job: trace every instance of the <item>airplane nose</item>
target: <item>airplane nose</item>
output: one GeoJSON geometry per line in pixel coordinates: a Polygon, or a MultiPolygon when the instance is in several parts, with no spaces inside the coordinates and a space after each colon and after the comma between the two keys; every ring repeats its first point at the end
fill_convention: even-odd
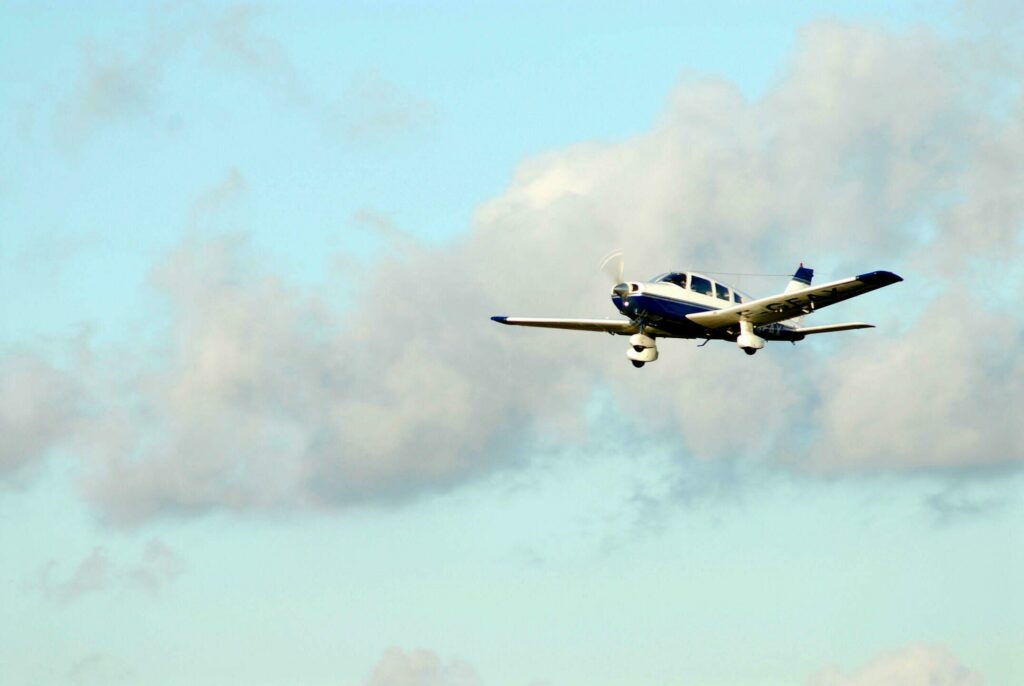
{"type": "Polygon", "coordinates": [[[630,291],[630,286],[626,283],[620,283],[613,287],[612,293],[623,299],[627,297],[630,291]]]}

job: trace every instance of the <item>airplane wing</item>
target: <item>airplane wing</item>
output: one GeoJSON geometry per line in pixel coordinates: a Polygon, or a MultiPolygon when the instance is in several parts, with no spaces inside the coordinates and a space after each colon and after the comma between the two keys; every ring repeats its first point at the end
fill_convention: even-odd
{"type": "Polygon", "coordinates": [[[720,328],[736,324],[743,319],[757,326],[783,321],[798,316],[808,314],[826,306],[902,281],[901,277],[889,271],[875,271],[854,277],[743,303],[735,306],[707,312],[688,315],[689,320],[709,328],[720,328]]]}
{"type": "Polygon", "coordinates": [[[605,332],[620,334],[630,334],[638,332],[639,328],[632,321],[599,319],[568,319],[546,318],[524,318],[501,316],[492,316],[491,320],[502,324],[533,327],[605,332]]]}

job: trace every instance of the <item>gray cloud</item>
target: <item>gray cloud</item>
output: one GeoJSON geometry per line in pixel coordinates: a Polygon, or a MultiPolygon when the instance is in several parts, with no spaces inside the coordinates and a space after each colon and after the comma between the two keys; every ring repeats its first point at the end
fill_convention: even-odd
{"type": "Polygon", "coordinates": [[[350,140],[362,142],[375,142],[398,134],[427,132],[435,125],[438,115],[436,107],[430,100],[414,95],[375,71],[369,71],[354,79],[337,103],[334,115],[350,140]]]}
{"type": "Polygon", "coordinates": [[[64,580],[53,579],[56,563],[51,561],[41,569],[39,577],[39,585],[45,595],[62,603],[71,603],[87,595],[101,591],[108,587],[113,577],[112,565],[106,550],[101,547],[95,547],[77,566],[73,572],[64,580]]]}
{"type": "Polygon", "coordinates": [[[93,652],[77,660],[71,665],[66,674],[68,682],[77,686],[104,685],[133,682],[138,679],[138,674],[122,660],[115,656],[108,653],[93,652]]]}
{"type": "Polygon", "coordinates": [[[221,183],[203,192],[193,203],[189,213],[189,229],[194,230],[202,228],[210,218],[217,216],[223,209],[227,205],[247,192],[247,184],[244,178],[237,169],[231,168],[221,183]]]}
{"type": "Polygon", "coordinates": [[[258,5],[240,4],[226,8],[212,23],[212,43],[219,55],[225,57],[232,63],[242,68],[267,85],[271,92],[278,93],[297,104],[305,104],[309,98],[306,88],[284,46],[270,35],[260,32],[254,25],[264,9],[258,5]]]}
{"type": "Polygon", "coordinates": [[[812,676],[807,682],[807,686],[980,686],[985,682],[979,673],[959,663],[946,647],[929,645],[913,645],[881,654],[852,672],[847,673],[836,667],[827,668],[812,676]]]}
{"type": "Polygon", "coordinates": [[[178,578],[185,571],[185,562],[179,554],[159,539],[152,539],[146,544],[141,561],[128,571],[128,575],[131,580],[152,594],[158,594],[165,586],[178,578]]]}
{"type": "Polygon", "coordinates": [[[89,40],[83,45],[81,72],[76,82],[58,107],[54,117],[54,135],[58,143],[69,148],[76,147],[109,125],[152,118],[159,111],[160,95],[169,67],[187,52],[206,54],[216,65],[239,68],[267,87],[268,92],[282,95],[287,100],[302,104],[306,99],[302,84],[285,50],[276,40],[258,31],[252,24],[260,10],[252,5],[235,5],[218,12],[210,12],[201,5],[177,3],[153,10],[142,42],[132,49],[100,49],[89,40]]]}
{"type": "Polygon", "coordinates": [[[91,49],[85,48],[84,53],[84,76],[73,95],[59,107],[55,121],[55,132],[58,142],[67,145],[76,145],[106,123],[138,116],[148,111],[151,103],[152,90],[161,75],[159,65],[144,59],[136,63],[127,62],[122,58],[116,57],[98,62],[91,49]]]}
{"type": "Polygon", "coordinates": [[[988,516],[1002,511],[1020,500],[1017,486],[1012,479],[1006,479],[1004,475],[995,475],[992,480],[975,483],[958,480],[947,483],[927,497],[925,503],[933,514],[936,525],[944,526],[988,516]]]}
{"type": "MultiPolygon", "coordinates": [[[[698,458],[773,460],[793,468],[833,473],[919,469],[960,469],[1019,462],[1024,456],[1011,439],[1022,367],[1013,357],[1024,327],[1013,311],[997,311],[974,279],[979,265],[1012,271],[1021,246],[1020,127],[992,113],[970,85],[979,78],[957,62],[960,47],[921,31],[900,34],[832,22],[807,27],[786,76],[759,101],[746,101],[733,86],[713,80],[686,81],[673,92],[663,118],[648,132],[618,143],[583,144],[525,161],[507,191],[479,207],[469,234],[444,249],[411,243],[383,257],[367,278],[322,292],[290,285],[239,240],[188,241],[155,271],[154,283],[171,304],[173,334],[152,361],[120,358],[119,375],[98,375],[90,390],[99,410],[82,437],[93,455],[82,479],[88,494],[108,520],[131,524],[157,515],[335,506],[408,499],[521,463],[532,440],[579,438],[584,427],[579,408],[600,380],[619,401],[619,412],[648,437],[655,436],[698,458]],[[641,277],[672,267],[782,272],[800,259],[819,264],[821,280],[876,268],[915,269],[919,280],[867,297],[888,324],[877,331],[840,336],[827,343],[773,347],[749,361],[729,346],[668,341],[656,366],[637,373],[622,360],[623,342],[606,336],[506,329],[489,323],[490,314],[607,315],[607,285],[594,264],[614,245],[628,249],[627,275],[641,277]],[[963,335],[966,312],[975,334],[963,335]]],[[[359,220],[390,231],[386,218],[366,213],[359,220]]]]}
{"type": "Polygon", "coordinates": [[[32,585],[39,589],[47,597],[61,604],[71,604],[89,595],[114,590],[141,589],[155,596],[181,575],[185,568],[184,560],[179,554],[159,539],[151,539],[146,545],[137,563],[131,564],[112,560],[106,548],[101,546],[94,547],[65,578],[60,578],[57,561],[51,560],[41,567],[32,585]]]}
{"type": "Polygon", "coordinates": [[[402,134],[428,132],[437,120],[437,108],[429,99],[411,93],[374,70],[362,71],[341,94],[317,92],[309,86],[284,45],[260,27],[260,18],[267,12],[263,7],[246,3],[211,9],[199,3],[176,4],[152,10],[147,30],[137,46],[102,50],[89,40],[82,47],[81,72],[57,108],[53,121],[54,139],[65,148],[74,149],[110,125],[151,119],[170,120],[172,128],[181,124],[176,115],[167,116],[161,96],[168,73],[176,63],[197,55],[212,68],[244,76],[261,86],[265,94],[281,102],[307,110],[320,127],[351,142],[377,142],[402,134]]]}
{"type": "Polygon", "coordinates": [[[78,381],[71,375],[58,369],[36,355],[21,351],[12,351],[0,356],[0,451],[0,480],[5,480],[29,465],[36,464],[73,432],[83,415],[83,392],[78,381]]]}
{"type": "Polygon", "coordinates": [[[482,682],[474,669],[467,663],[455,660],[445,663],[433,652],[421,649],[407,652],[399,648],[393,647],[388,649],[374,667],[370,676],[365,682],[365,686],[479,686],[482,682]]]}

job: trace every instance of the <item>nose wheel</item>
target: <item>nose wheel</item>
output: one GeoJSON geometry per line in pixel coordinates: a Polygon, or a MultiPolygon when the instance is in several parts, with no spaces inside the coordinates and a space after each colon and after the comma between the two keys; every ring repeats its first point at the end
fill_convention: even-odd
{"type": "Polygon", "coordinates": [[[631,360],[632,364],[635,368],[642,368],[645,364],[645,362],[636,360],[631,360]]]}

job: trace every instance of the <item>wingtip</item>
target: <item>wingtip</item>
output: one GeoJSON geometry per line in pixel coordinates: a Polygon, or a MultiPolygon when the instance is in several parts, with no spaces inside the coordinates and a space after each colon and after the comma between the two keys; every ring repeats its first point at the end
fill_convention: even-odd
{"type": "Polygon", "coordinates": [[[509,316],[492,316],[490,319],[493,321],[504,324],[507,323],[508,317],[509,316]]]}
{"type": "Polygon", "coordinates": [[[904,280],[902,277],[890,271],[881,270],[858,275],[857,278],[864,282],[877,284],[882,286],[894,284],[904,280]]]}

